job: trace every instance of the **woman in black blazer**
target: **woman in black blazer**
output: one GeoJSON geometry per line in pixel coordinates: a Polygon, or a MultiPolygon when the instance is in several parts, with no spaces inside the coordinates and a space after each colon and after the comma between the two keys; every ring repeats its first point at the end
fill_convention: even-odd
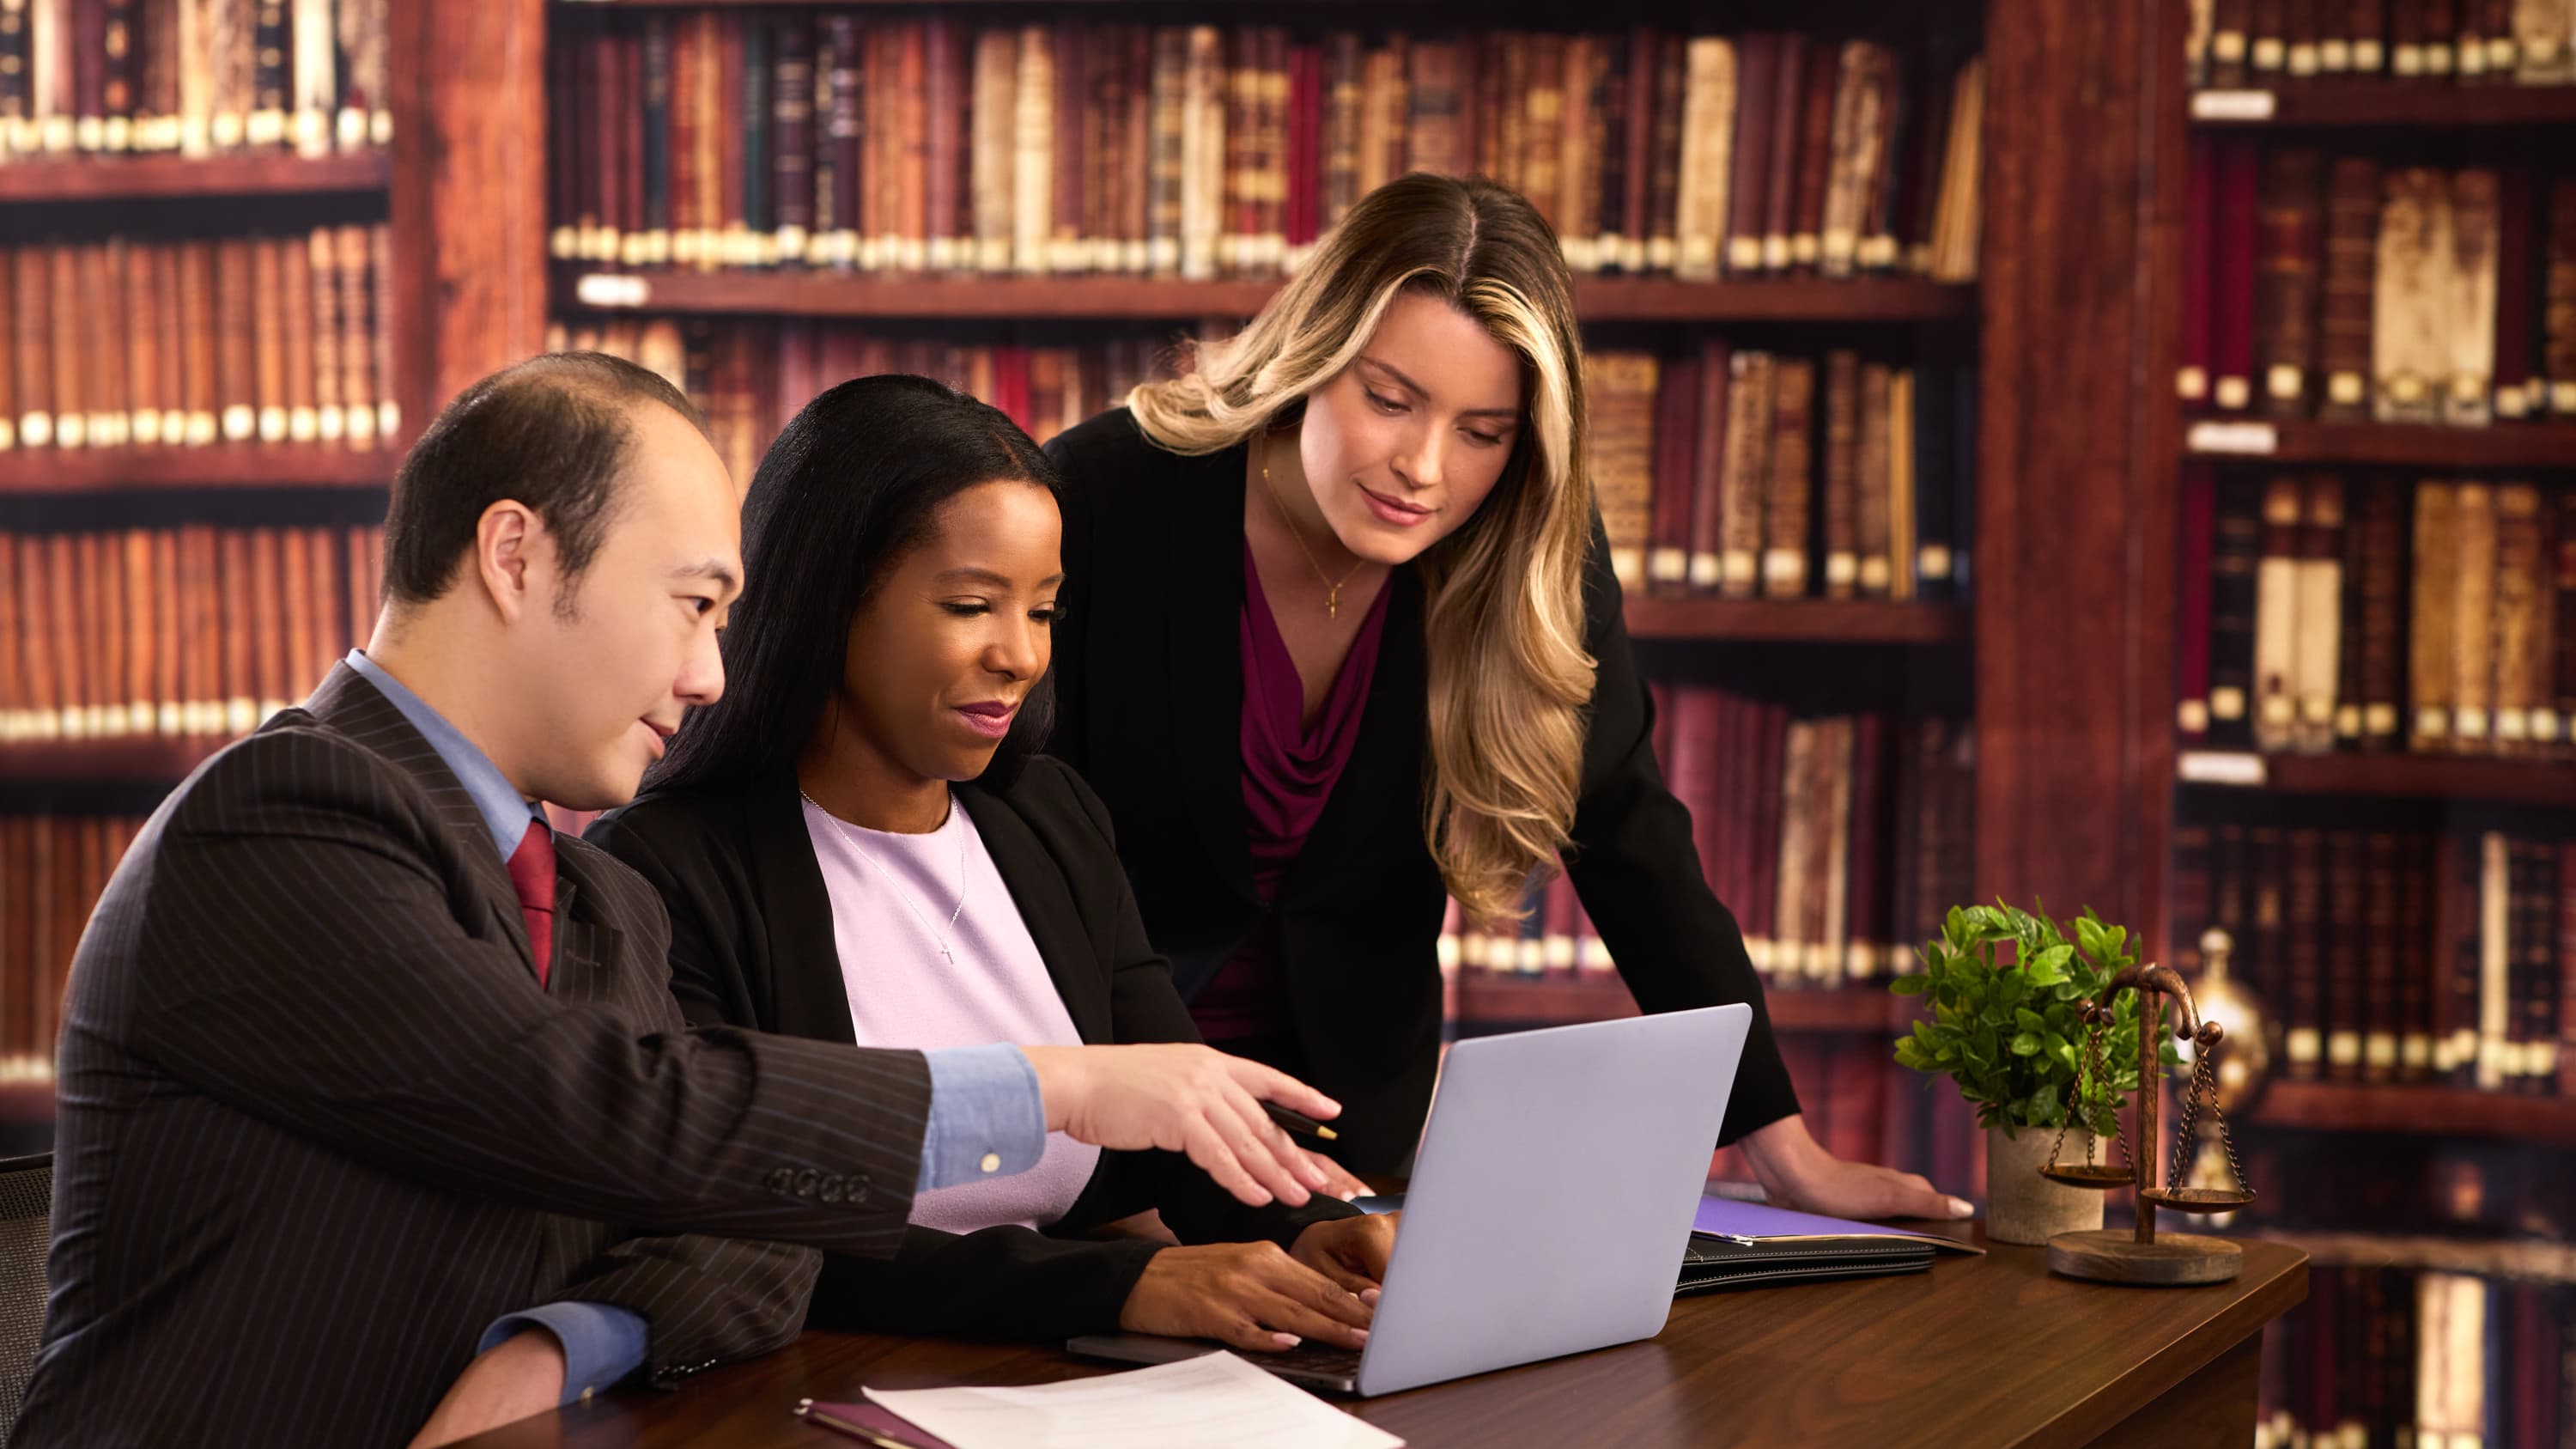
{"type": "Polygon", "coordinates": [[[1847,1215],[1964,1216],[1968,1208],[1913,1176],[1832,1158],[1805,1129],[1738,926],[1706,886],[1685,810],[1663,783],[1650,747],[1651,703],[1624,632],[1618,583],[1582,463],[1585,417],[1571,285],[1555,236],[1527,201],[1496,185],[1413,174],[1366,196],[1243,332],[1048,445],[1064,479],[1067,624],[1056,635],[1059,718],[1049,749],[1075,766],[1108,805],[1147,929],[1212,1043],[1304,1076],[1344,1103],[1336,1154],[1360,1169],[1393,1169],[1410,1153],[1427,1109],[1442,1016],[1435,948],[1447,894],[1488,915],[1512,911],[1530,877],[1562,859],[1639,1006],[1653,1012],[1745,1001],[1756,1011],[1724,1132],[1742,1144],[1774,1200],[1847,1215]]]}
{"type": "MultiPolygon", "coordinates": [[[[692,713],[636,804],[598,821],[589,836],[656,884],[671,912],[673,989],[690,1021],[851,1042],[863,1020],[877,1045],[903,1045],[906,1026],[960,1033],[995,1019],[1044,1018],[1082,1043],[1195,1043],[1191,1020],[1145,938],[1101,805],[1069,767],[1031,752],[1047,726],[1046,674],[1061,566],[1053,468],[1004,414],[922,378],[876,377],[838,385],[803,409],[766,456],[745,500],[747,585],[724,641],[730,688],[720,703],[692,713]]],[[[1101,1153],[1084,1179],[1087,1149],[1065,1140],[1050,1205],[1021,1224],[960,1194],[1045,1180],[1049,1169],[948,1190],[940,1221],[983,1215],[961,1232],[924,1227],[926,1194],[893,1261],[826,1258],[810,1322],[902,1332],[1042,1339],[1118,1329],[1219,1337],[1240,1348],[1278,1349],[1290,1335],[1359,1343],[1394,1229],[1331,1197],[1250,1209],[1177,1152],[1101,1153]],[[1083,1235],[1158,1209],[1166,1238],[1083,1235]]]]}

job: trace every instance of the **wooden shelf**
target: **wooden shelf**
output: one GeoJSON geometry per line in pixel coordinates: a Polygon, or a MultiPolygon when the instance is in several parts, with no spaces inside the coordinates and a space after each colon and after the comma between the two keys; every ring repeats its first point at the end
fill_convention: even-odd
{"type": "Polygon", "coordinates": [[[49,1081],[19,1081],[0,1084],[0,1123],[17,1124],[50,1123],[54,1120],[56,1103],[53,1083],[49,1081]]]}
{"type": "MultiPolygon", "coordinates": [[[[894,276],[821,270],[613,272],[558,268],[553,297],[557,310],[875,318],[1080,319],[1180,320],[1250,316],[1268,300],[1278,283],[1265,280],[1184,281],[1133,276],[894,276]]],[[[1656,278],[1578,278],[1575,299],[1582,318],[1599,321],[1786,321],[1931,322],[1964,319],[1974,312],[1975,288],[1907,278],[1688,283],[1656,278]]]]}
{"type": "Polygon", "coordinates": [[[1823,642],[1928,645],[1966,642],[1970,633],[1970,611],[1960,605],[1869,600],[1786,599],[1748,600],[1634,597],[1625,603],[1625,616],[1630,635],[1646,639],[1823,642]]]}
{"type": "Polygon", "coordinates": [[[0,203],[146,198],[287,195],[381,192],[390,187],[391,161],[382,149],[308,158],[290,154],[256,153],[194,157],[159,155],[0,164],[0,203]]]}
{"type": "Polygon", "coordinates": [[[70,740],[50,740],[0,745],[0,784],[65,782],[175,785],[227,740],[149,735],[70,740]]]}
{"type": "Polygon", "coordinates": [[[2242,752],[2184,751],[2177,758],[2177,778],[2182,784],[2261,789],[2282,793],[2451,799],[2576,808],[2576,767],[2546,760],[2466,756],[2387,754],[2266,755],[2242,752]]]}
{"type": "Polygon", "coordinates": [[[2196,457],[2240,458],[2253,463],[2291,463],[2435,468],[2530,469],[2576,469],[2576,422],[2501,422],[2484,428],[2358,422],[2334,423],[2248,419],[2199,419],[2186,424],[2185,450],[2196,457]]]}
{"type": "Polygon", "coordinates": [[[201,447],[23,448],[0,454],[0,494],[96,492],[164,488],[333,488],[382,487],[390,483],[399,455],[389,449],[353,450],[340,445],[229,443],[201,447]]]}
{"type": "Polygon", "coordinates": [[[2194,125],[2216,128],[2473,128],[2576,124],[2576,86],[2464,85],[2349,80],[2299,82],[2273,90],[2209,90],[2193,93],[2190,103],[2194,125]]]}
{"type": "MultiPolygon", "coordinates": [[[[1468,968],[1458,976],[1458,1014],[1460,1021],[1475,1023],[1564,1023],[1617,1019],[1637,1015],[1637,1008],[1624,982],[1611,972],[1587,976],[1556,972],[1530,977],[1468,968]]],[[[1913,1003],[1889,994],[1882,983],[1837,989],[1768,991],[1764,999],[1775,1030],[1812,1033],[1897,1031],[1914,1018],[1913,1003]]]]}
{"type": "Polygon", "coordinates": [[[2320,1131],[2353,1131],[2488,1136],[2576,1147],[2576,1099],[2417,1086],[2381,1086],[2273,1080],[2245,1118],[2253,1126],[2320,1131]]]}

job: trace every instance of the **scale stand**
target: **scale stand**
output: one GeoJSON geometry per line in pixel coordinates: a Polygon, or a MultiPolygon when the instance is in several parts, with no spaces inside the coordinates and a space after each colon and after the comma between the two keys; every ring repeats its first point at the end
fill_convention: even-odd
{"type": "MultiPolygon", "coordinates": [[[[2139,1081],[2133,1104],[2142,1160],[2128,1151],[2128,1132],[2115,1125],[2125,1166],[2092,1163],[2089,1141],[2084,1164],[2059,1164],[2055,1148],[2041,1174],[2055,1181],[2099,1191],[2138,1186],[2135,1231],[2095,1230],[2060,1233],[2049,1241],[2050,1269],[2066,1276],[2120,1285],[2192,1285],[2230,1281],[2241,1272],[2242,1248],[2228,1239],[2200,1234],[2156,1232],[2155,1215],[2159,1206],[2184,1213],[2224,1213],[2253,1201],[2216,1099],[2215,1050],[2225,1033],[2217,1022],[2199,1020],[2187,985],[2170,967],[2124,967],[2083,1011],[2094,1090],[2102,1090],[2101,1048],[2112,1027],[2114,1005],[2121,990],[2133,990],[2138,998],[2139,1081]],[[2184,1018],[2174,1037],[2196,1043],[2172,1177],[2177,1185],[2185,1179],[2198,1113],[2205,1098],[2218,1123],[2235,1189],[2167,1186],[2160,1181],[2162,1164],[2155,1153],[2162,1039],[2166,996],[2176,999],[2184,1018]]],[[[2079,1076],[2077,1104],[2067,1113],[2067,1125],[2090,1104],[2079,1076]]]]}

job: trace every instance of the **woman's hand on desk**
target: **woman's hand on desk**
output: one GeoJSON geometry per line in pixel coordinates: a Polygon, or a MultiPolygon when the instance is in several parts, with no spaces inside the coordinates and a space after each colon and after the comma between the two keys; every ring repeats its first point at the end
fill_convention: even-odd
{"type": "Polygon", "coordinates": [[[1258,1352],[1283,1351],[1305,1339],[1350,1348],[1363,1346],[1373,1307],[1271,1241],[1169,1247],[1155,1254],[1130,1292],[1119,1319],[1125,1331],[1219,1340],[1236,1349],[1258,1352]]]}
{"type": "Polygon", "coordinates": [[[1039,1079],[1047,1128],[1105,1148],[1120,1150],[1158,1149],[1183,1152],[1222,1187],[1247,1204],[1262,1207],[1275,1199],[1300,1207],[1328,1180],[1312,1159],[1261,1107],[1265,1100],[1320,1121],[1339,1115],[1339,1104],[1313,1088],[1266,1066],[1195,1044],[1167,1044],[1022,1048],[1039,1079]]]}
{"type": "Polygon", "coordinates": [[[1401,1216],[1400,1212],[1327,1220],[1310,1225],[1300,1233],[1291,1251],[1292,1258],[1320,1273],[1373,1307],[1385,1273],[1401,1216]]]}
{"type": "Polygon", "coordinates": [[[1345,1201],[1374,1191],[1368,1185],[1332,1158],[1308,1150],[1307,1155],[1327,1179],[1318,1190],[1325,1194],[1345,1201]]]}
{"type": "Polygon", "coordinates": [[[1800,1115],[1790,1115],[1744,1136],[1741,1143],[1772,1205],[1837,1217],[1863,1219],[1904,1217],[1946,1220],[1967,1218],[1974,1211],[1968,1203],[1941,1193],[1922,1177],[1873,1164],[1851,1162],[1835,1157],[1814,1139],[1800,1115]]]}

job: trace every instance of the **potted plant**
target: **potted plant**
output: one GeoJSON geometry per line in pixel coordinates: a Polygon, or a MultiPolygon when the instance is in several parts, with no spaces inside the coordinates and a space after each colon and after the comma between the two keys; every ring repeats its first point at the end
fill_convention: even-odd
{"type": "MultiPolygon", "coordinates": [[[[2050,1181],[2039,1176],[2063,1130],[2069,1155],[2082,1151],[2089,1134],[2107,1146],[2113,1139],[2117,1112],[2138,1084],[2136,1000],[2123,993],[2097,1055],[2090,1057],[2081,1012],[2117,971],[2137,963],[2127,929],[2101,921],[2089,908],[2073,922],[2073,940],[2049,916],[1998,903],[1950,909],[1940,934],[1919,949],[1925,971],[1892,979],[1889,989],[1901,996],[1929,996],[1934,1012],[1894,1045],[1899,1065],[1953,1078],[1987,1130],[1988,1237],[2003,1242],[2044,1245],[2055,1233],[2101,1227],[2103,1194],[2050,1181]]],[[[2159,1052],[2166,1066],[2180,1060],[2168,1043],[2159,1052]]],[[[2132,1152],[2152,1151],[2152,1144],[2132,1144],[2132,1152]]]]}

